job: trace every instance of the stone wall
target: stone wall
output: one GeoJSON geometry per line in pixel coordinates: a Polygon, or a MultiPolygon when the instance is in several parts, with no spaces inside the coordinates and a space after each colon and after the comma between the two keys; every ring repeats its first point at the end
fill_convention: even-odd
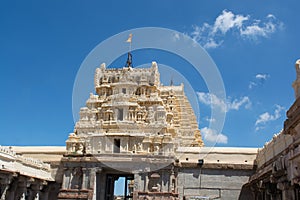
{"type": "MultiPolygon", "coordinates": [[[[248,187],[241,187],[249,181],[249,176],[254,173],[254,162],[258,149],[256,148],[200,147],[181,147],[177,149],[176,156],[168,161],[169,165],[155,171],[140,173],[139,170],[143,171],[144,167],[141,163],[133,164],[144,156],[135,154],[126,155],[116,154],[100,154],[89,157],[85,155],[68,155],[62,156],[63,147],[36,147],[32,149],[29,147],[11,147],[18,150],[16,154],[30,155],[42,158],[46,160],[58,156],[49,163],[57,170],[54,171],[56,183],[61,186],[58,199],[98,199],[100,200],[105,198],[107,175],[111,174],[117,176],[127,174],[134,177],[133,181],[134,185],[134,199],[151,199],[155,197],[157,199],[198,199],[202,198],[231,199],[252,199],[252,194],[248,187]],[[128,172],[122,172],[108,167],[109,162],[123,163],[122,166],[134,166],[132,173],[128,172]],[[202,165],[199,165],[199,159],[204,159],[202,165]],[[72,179],[80,175],[78,179],[72,179]]],[[[156,160],[163,155],[157,155],[153,157],[153,161],[156,160]]]]}
{"type": "Polygon", "coordinates": [[[200,167],[195,167],[191,168],[180,168],[178,174],[178,191],[180,199],[239,199],[243,195],[244,199],[252,199],[252,193],[241,194],[242,188],[243,185],[248,182],[249,178],[253,173],[253,170],[237,169],[219,169],[200,167]]]}
{"type": "Polygon", "coordinates": [[[274,135],[271,141],[265,143],[264,147],[260,150],[258,152],[257,159],[256,157],[257,167],[260,168],[268,162],[275,158],[277,156],[281,154],[287,149],[289,148],[293,141],[293,139],[291,135],[286,135],[281,132],[279,133],[274,135]]]}

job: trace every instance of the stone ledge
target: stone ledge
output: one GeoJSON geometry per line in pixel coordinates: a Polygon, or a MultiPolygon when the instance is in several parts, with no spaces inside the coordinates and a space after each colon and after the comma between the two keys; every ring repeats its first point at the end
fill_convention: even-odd
{"type": "Polygon", "coordinates": [[[66,147],[64,146],[11,146],[12,150],[19,154],[29,154],[27,153],[36,154],[42,154],[40,153],[47,154],[59,154],[57,155],[64,154],[66,151],[66,147]]]}
{"type": "Polygon", "coordinates": [[[227,169],[244,170],[254,170],[256,169],[256,165],[248,164],[229,164],[213,163],[209,163],[205,164],[205,163],[202,165],[197,164],[199,163],[193,163],[183,162],[178,164],[175,166],[181,167],[194,168],[196,167],[206,169],[227,169]]]}
{"type": "Polygon", "coordinates": [[[140,198],[143,194],[143,196],[151,196],[160,197],[158,196],[165,197],[178,197],[179,194],[178,193],[168,192],[142,192],[138,191],[134,193],[137,194],[140,198]]]}
{"type": "Polygon", "coordinates": [[[61,189],[58,195],[58,199],[87,199],[92,199],[93,194],[93,190],[89,189],[61,189]]]}
{"type": "Polygon", "coordinates": [[[178,153],[185,153],[204,154],[215,154],[213,153],[222,154],[231,154],[229,155],[236,154],[251,155],[255,154],[256,155],[258,150],[261,148],[241,147],[180,147],[175,151],[178,153]]]}

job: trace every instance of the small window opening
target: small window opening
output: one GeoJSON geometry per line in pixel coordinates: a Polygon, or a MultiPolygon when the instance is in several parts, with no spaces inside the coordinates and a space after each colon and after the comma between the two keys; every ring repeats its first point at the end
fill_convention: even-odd
{"type": "Polygon", "coordinates": [[[120,153],[120,139],[114,139],[114,145],[113,152],[116,153],[120,153]]]}

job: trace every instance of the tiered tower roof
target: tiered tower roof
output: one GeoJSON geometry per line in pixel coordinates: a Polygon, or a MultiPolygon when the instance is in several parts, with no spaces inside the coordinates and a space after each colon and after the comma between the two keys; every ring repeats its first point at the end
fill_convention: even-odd
{"type": "Polygon", "coordinates": [[[171,155],[175,153],[177,147],[198,146],[203,146],[203,143],[197,121],[192,108],[187,98],[184,93],[184,85],[174,86],[163,86],[160,82],[160,75],[156,62],[152,62],[152,65],[148,68],[134,68],[130,65],[122,68],[107,68],[103,62],[95,72],[94,82],[96,94],[91,93],[89,98],[86,103],[86,107],[81,108],[79,121],[75,125],[74,133],[71,133],[67,142],[67,149],[69,153],[77,153],[81,154],[86,153],[96,154],[103,153],[122,153],[171,155]]]}

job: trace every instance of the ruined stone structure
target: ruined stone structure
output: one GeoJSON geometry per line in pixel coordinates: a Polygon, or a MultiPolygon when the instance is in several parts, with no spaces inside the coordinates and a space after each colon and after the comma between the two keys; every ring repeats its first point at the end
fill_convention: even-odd
{"type": "Polygon", "coordinates": [[[96,69],[94,81],[95,85],[95,94],[91,94],[86,103],[86,107],[80,108],[80,118],[66,142],[66,147],[0,147],[0,195],[1,199],[79,199],[83,200],[144,199],[191,199],[255,199],[259,200],[268,199],[299,199],[300,165],[300,119],[299,115],[300,103],[300,61],[296,62],[297,78],[293,85],[295,92],[296,100],[287,113],[284,129],[261,149],[253,148],[226,148],[216,147],[212,148],[204,146],[195,116],[187,98],[184,93],[184,86],[164,86],[160,84],[160,76],[157,65],[154,61],[149,68],[132,68],[131,62],[127,62],[126,66],[122,68],[106,68],[105,63],[96,69]],[[121,178],[125,180],[123,195],[115,197],[115,181],[121,178]]]}
{"type": "Polygon", "coordinates": [[[10,148],[0,146],[0,200],[13,200],[18,199],[22,200],[29,199],[51,199],[56,198],[57,194],[58,188],[55,187],[54,180],[51,174],[51,170],[50,165],[43,162],[37,159],[35,159],[18,155],[10,148]]]}
{"type": "Polygon", "coordinates": [[[245,186],[252,189],[254,196],[253,198],[258,200],[273,199],[280,199],[287,200],[300,199],[300,146],[299,148],[300,140],[300,92],[300,59],[295,64],[297,76],[293,85],[296,100],[287,112],[287,119],[284,123],[284,129],[278,134],[274,135],[273,139],[265,144],[264,148],[259,151],[256,160],[257,166],[257,170],[255,174],[251,176],[249,183],[245,186]]]}

